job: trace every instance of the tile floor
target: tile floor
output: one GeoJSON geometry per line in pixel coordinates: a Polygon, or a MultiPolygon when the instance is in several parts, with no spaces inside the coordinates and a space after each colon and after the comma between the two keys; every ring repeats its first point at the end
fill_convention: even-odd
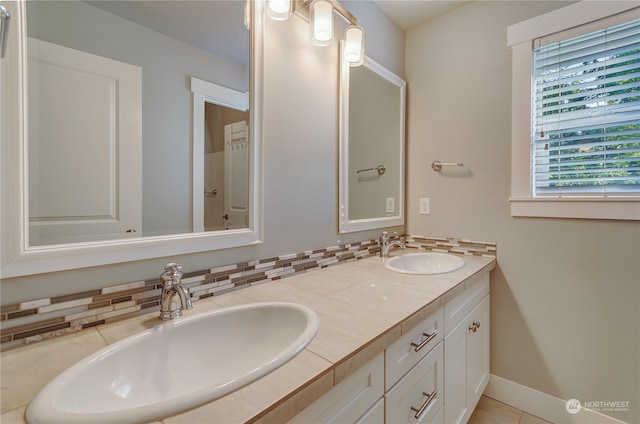
{"type": "Polygon", "coordinates": [[[482,396],[477,406],[467,424],[552,424],[547,421],[490,398],[486,396],[482,396]]]}

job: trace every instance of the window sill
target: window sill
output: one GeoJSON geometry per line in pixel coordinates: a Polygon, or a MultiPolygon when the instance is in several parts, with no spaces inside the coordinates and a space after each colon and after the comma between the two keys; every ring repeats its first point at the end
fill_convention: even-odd
{"type": "Polygon", "coordinates": [[[640,220],[640,199],[623,197],[613,198],[599,198],[595,199],[585,198],[545,198],[511,197],[511,216],[516,217],[574,218],[579,219],[629,220],[635,221],[640,220]]]}

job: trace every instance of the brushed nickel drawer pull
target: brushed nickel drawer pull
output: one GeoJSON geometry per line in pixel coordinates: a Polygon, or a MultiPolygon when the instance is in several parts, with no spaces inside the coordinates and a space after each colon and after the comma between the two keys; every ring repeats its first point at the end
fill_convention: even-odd
{"type": "Polygon", "coordinates": [[[4,58],[6,53],[9,33],[9,28],[11,15],[8,11],[4,6],[0,5],[0,58],[4,58]]]}
{"type": "Polygon", "coordinates": [[[419,343],[411,342],[411,346],[415,347],[414,348],[414,351],[417,352],[423,348],[430,341],[437,335],[437,330],[435,330],[430,334],[425,332],[424,331],[422,335],[426,337],[426,338],[419,343]]]}
{"type": "Polygon", "coordinates": [[[432,401],[436,398],[436,393],[438,393],[434,390],[431,394],[426,394],[428,393],[423,392],[423,395],[428,397],[427,398],[426,400],[423,404],[419,409],[415,409],[412,405],[411,410],[417,413],[414,416],[417,420],[421,414],[426,410],[432,401]]]}

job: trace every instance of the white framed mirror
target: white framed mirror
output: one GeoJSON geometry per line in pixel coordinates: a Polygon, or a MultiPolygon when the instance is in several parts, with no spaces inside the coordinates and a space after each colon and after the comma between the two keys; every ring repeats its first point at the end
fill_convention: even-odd
{"type": "Polygon", "coordinates": [[[367,56],[362,66],[351,67],[346,63],[341,63],[340,84],[340,138],[339,161],[339,232],[343,233],[404,225],[404,194],[405,108],[406,82],[367,56]]]}
{"type": "Polygon", "coordinates": [[[0,62],[2,83],[2,266],[0,273],[5,278],[257,244],[262,240],[262,171],[261,128],[263,37],[262,2],[226,1],[42,1],[11,1],[12,27],[7,57],[0,62]],[[246,199],[242,225],[216,227],[208,231],[196,221],[196,208],[203,208],[204,182],[194,179],[204,172],[195,158],[194,95],[191,83],[192,77],[243,94],[244,108],[248,107],[245,162],[244,191],[239,197],[246,199]],[[117,74],[90,75],[73,95],[57,78],[62,73],[89,74],[112,63],[117,74]],[[61,122],[89,110],[75,121],[96,132],[84,133],[68,146],[53,146],[48,143],[56,130],[60,139],[70,139],[72,133],[61,122]],[[54,226],[76,220],[86,229],[103,223],[115,224],[105,231],[58,229],[54,226]],[[97,60],[92,71],[65,62],[71,53],[80,55],[82,64],[97,60]],[[48,102],[59,107],[67,116],[61,120],[43,106],[48,102]],[[28,119],[48,115],[50,122],[34,127],[28,119]],[[85,38],[71,31],[71,24],[91,31],[85,38]],[[163,116],[183,115],[182,121],[164,122],[163,116]],[[246,44],[244,53],[228,48],[238,42],[246,44]],[[54,70],[48,74],[32,71],[39,67],[54,70]],[[96,173],[90,177],[80,172],[83,168],[96,173]],[[235,29],[222,24],[234,20],[235,29]],[[118,173],[122,167],[132,170],[126,174],[118,173]],[[48,167],[59,173],[54,180],[48,167]],[[149,112],[149,105],[164,112],[149,112]],[[101,108],[106,110],[106,118],[97,113],[101,108]],[[118,40],[127,47],[118,50],[118,40]],[[127,203],[129,214],[120,207],[127,203]],[[93,195],[94,202],[83,202],[93,195]],[[39,90],[56,86],[58,90],[39,90]],[[151,57],[163,58],[151,63],[151,57]],[[244,15],[248,4],[250,15],[244,15]],[[250,21],[250,32],[244,25],[250,21]],[[143,39],[147,44],[134,44],[143,39]]]}

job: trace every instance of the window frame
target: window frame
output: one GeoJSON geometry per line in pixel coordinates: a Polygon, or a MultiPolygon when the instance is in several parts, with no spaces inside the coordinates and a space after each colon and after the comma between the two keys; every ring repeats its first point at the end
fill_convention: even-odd
{"type": "Polygon", "coordinates": [[[634,9],[640,14],[637,2],[624,1],[604,2],[582,1],[510,26],[507,33],[508,45],[512,51],[512,126],[511,195],[509,199],[511,206],[511,215],[515,217],[542,217],[629,220],[640,220],[640,199],[636,196],[614,195],[602,196],[544,197],[534,197],[532,191],[531,174],[532,156],[531,142],[532,130],[532,53],[534,40],[634,9]]]}

